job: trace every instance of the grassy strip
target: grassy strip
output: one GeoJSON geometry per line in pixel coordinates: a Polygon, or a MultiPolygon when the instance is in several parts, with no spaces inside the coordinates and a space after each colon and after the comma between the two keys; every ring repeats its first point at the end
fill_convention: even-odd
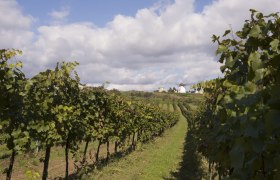
{"type": "Polygon", "coordinates": [[[92,179],[115,179],[113,180],[122,179],[150,179],[154,179],[152,180],[167,178],[171,176],[169,172],[174,172],[178,167],[182,157],[184,145],[184,140],[187,130],[187,126],[185,118],[181,115],[180,121],[172,128],[166,131],[162,137],[158,137],[152,142],[144,145],[137,150],[115,162],[110,163],[109,165],[98,171],[95,171],[91,176],[92,179]]]}

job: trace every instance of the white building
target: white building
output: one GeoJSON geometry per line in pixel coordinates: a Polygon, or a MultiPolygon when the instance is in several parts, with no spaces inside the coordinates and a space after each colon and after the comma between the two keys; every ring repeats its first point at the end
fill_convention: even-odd
{"type": "Polygon", "coordinates": [[[186,90],[184,86],[179,86],[178,91],[178,93],[186,93],[186,90]]]}
{"type": "Polygon", "coordinates": [[[162,87],[160,87],[158,91],[159,92],[166,92],[166,90],[162,87]]]}

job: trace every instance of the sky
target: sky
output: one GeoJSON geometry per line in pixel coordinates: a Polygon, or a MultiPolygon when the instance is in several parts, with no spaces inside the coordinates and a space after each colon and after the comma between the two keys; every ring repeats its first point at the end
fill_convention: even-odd
{"type": "Polygon", "coordinates": [[[94,85],[99,85],[107,81],[111,82],[107,88],[116,88],[122,90],[138,90],[151,91],[163,87],[167,88],[175,86],[180,83],[184,83],[188,86],[206,80],[222,76],[215,52],[217,45],[212,43],[211,38],[212,34],[222,35],[225,30],[231,28],[235,31],[240,30],[245,20],[250,18],[249,9],[253,8],[267,14],[280,11],[280,0],[252,0],[248,1],[240,0],[139,0],[135,1],[123,0],[85,0],[81,1],[75,0],[0,0],[0,49],[15,48],[23,51],[23,55],[16,58],[22,61],[24,65],[23,70],[29,78],[48,68],[54,68],[57,62],[64,61],[76,61],[80,63],[77,70],[83,84],[94,85]]]}

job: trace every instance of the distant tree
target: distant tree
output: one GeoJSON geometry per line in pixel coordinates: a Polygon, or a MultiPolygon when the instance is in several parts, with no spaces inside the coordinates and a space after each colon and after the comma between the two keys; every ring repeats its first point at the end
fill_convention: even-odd
{"type": "Polygon", "coordinates": [[[117,95],[121,95],[121,92],[117,89],[113,88],[115,89],[110,90],[110,92],[117,95]]]}
{"type": "Polygon", "coordinates": [[[177,92],[177,89],[174,87],[170,87],[167,92],[169,93],[173,93],[177,92]]]}
{"type": "Polygon", "coordinates": [[[168,89],[168,93],[173,93],[174,92],[172,88],[171,87],[168,89]]]}

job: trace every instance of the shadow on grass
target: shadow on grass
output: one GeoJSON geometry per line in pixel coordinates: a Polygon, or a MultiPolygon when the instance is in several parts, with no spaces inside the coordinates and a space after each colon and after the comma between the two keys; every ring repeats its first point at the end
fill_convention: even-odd
{"type": "MultiPolygon", "coordinates": [[[[68,179],[73,180],[81,179],[85,179],[87,176],[87,174],[89,174],[95,171],[96,170],[100,171],[101,170],[106,166],[111,163],[117,161],[123,157],[126,156],[136,150],[131,147],[126,150],[121,152],[114,153],[110,155],[109,160],[108,160],[105,158],[100,159],[96,164],[96,162],[90,163],[85,164],[78,168],[76,172],[71,174],[70,174],[68,179]]],[[[56,180],[65,179],[60,177],[58,178],[56,178],[56,180]]]]}
{"type": "MultiPolygon", "coordinates": [[[[110,154],[109,160],[106,158],[105,157],[98,160],[100,161],[96,162],[89,163],[91,162],[89,162],[82,165],[76,166],[76,170],[74,173],[70,174],[69,175],[68,179],[70,180],[85,179],[89,179],[90,176],[96,171],[100,171],[105,167],[110,164],[110,163],[119,161],[122,158],[130,154],[136,150],[140,150],[137,148],[141,147],[146,144],[153,143],[154,143],[155,138],[164,136],[164,132],[166,131],[161,132],[163,133],[158,134],[140,142],[139,140],[139,144],[134,147],[130,145],[126,150],[122,150],[116,153],[114,153],[110,154]],[[141,144],[140,146],[138,145],[141,144]]],[[[66,178],[61,177],[57,177],[53,179],[56,180],[63,180],[66,178]]]]}
{"type": "MultiPolygon", "coordinates": [[[[69,180],[86,179],[93,179],[91,178],[90,178],[95,171],[100,171],[109,164],[113,162],[117,162],[118,161],[125,156],[129,155],[131,153],[139,148],[138,146],[134,147],[130,146],[128,149],[111,154],[108,161],[105,157],[99,160],[98,162],[86,163],[84,165],[80,165],[78,168],[76,165],[76,169],[77,169],[74,173],[70,174],[68,178],[69,180]]],[[[149,139],[141,141],[141,143],[139,142],[141,144],[140,148],[141,147],[146,144],[153,143],[156,137],[160,137],[164,136],[164,133],[160,133],[159,135],[153,136],[149,139]]],[[[66,178],[61,177],[57,177],[53,179],[56,180],[63,180],[66,178]]]]}
{"type": "Polygon", "coordinates": [[[205,178],[206,174],[203,168],[202,163],[202,157],[197,152],[197,147],[194,136],[193,135],[192,130],[189,130],[186,135],[185,139],[183,156],[178,169],[177,170],[170,173],[172,177],[164,178],[166,180],[172,180],[176,179],[181,180],[196,180],[200,179],[205,178]]]}

